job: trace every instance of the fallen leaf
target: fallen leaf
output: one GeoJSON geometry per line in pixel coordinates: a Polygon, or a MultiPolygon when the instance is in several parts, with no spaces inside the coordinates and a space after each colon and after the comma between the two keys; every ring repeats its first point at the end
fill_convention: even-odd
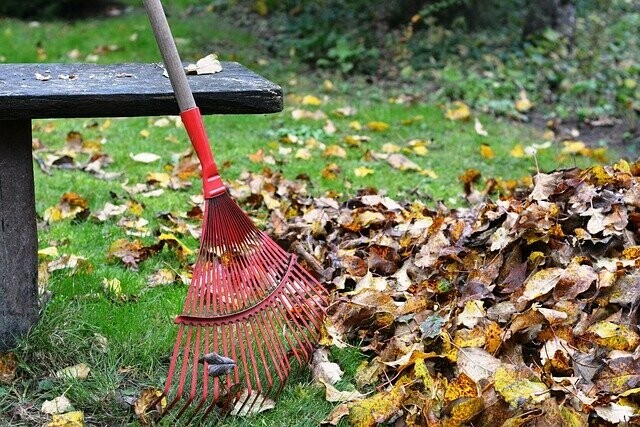
{"type": "Polygon", "coordinates": [[[319,106],[322,102],[319,98],[313,95],[307,95],[302,98],[302,104],[305,105],[319,106]]]}
{"type": "Polygon", "coordinates": [[[84,418],[84,413],[81,411],[73,411],[62,414],[53,414],[52,421],[47,424],[47,427],[85,427],[84,418]]]}
{"type": "Polygon", "coordinates": [[[135,154],[131,153],[130,154],[131,159],[137,162],[144,163],[152,163],[158,161],[161,157],[158,155],[151,153],[146,152],[142,152],[142,153],[135,154]]]}
{"type": "Polygon", "coordinates": [[[8,352],[0,355],[0,383],[5,384],[11,384],[15,378],[18,366],[18,362],[17,358],[14,353],[8,352]]]}
{"type": "Polygon", "coordinates": [[[383,132],[389,129],[389,124],[384,122],[378,121],[372,121],[367,123],[367,128],[373,131],[378,132],[383,132]]]}
{"type": "Polygon", "coordinates": [[[47,400],[42,404],[41,408],[41,412],[51,415],[54,414],[61,414],[73,410],[72,404],[66,396],[62,395],[51,400],[47,400]]]}
{"type": "Polygon", "coordinates": [[[355,168],[354,171],[354,175],[357,177],[365,177],[365,176],[373,174],[376,170],[363,166],[355,168]]]}
{"type": "Polygon", "coordinates": [[[212,74],[220,72],[222,68],[220,61],[217,59],[217,55],[213,54],[210,54],[206,56],[197,60],[196,64],[190,64],[185,67],[186,74],[212,74]]]}
{"type": "Polygon", "coordinates": [[[454,101],[451,108],[446,110],[445,116],[447,119],[457,121],[464,121],[469,119],[471,115],[470,109],[468,105],[461,101],[454,101]]]}
{"type": "Polygon", "coordinates": [[[56,377],[61,378],[73,378],[83,380],[87,378],[90,372],[90,369],[88,365],[84,363],[80,363],[75,365],[64,368],[56,372],[56,377]]]}
{"type": "Polygon", "coordinates": [[[233,416],[237,416],[244,417],[260,413],[275,407],[275,402],[259,393],[257,390],[251,390],[243,389],[236,401],[233,408],[230,413],[233,416]]]}
{"type": "Polygon", "coordinates": [[[474,124],[474,129],[477,134],[481,136],[488,136],[488,132],[486,131],[480,121],[476,117],[474,124]]]}
{"type": "Polygon", "coordinates": [[[533,106],[532,102],[528,99],[526,92],[524,90],[520,92],[519,97],[515,102],[515,107],[517,111],[521,113],[525,113],[529,111],[533,106]]]}

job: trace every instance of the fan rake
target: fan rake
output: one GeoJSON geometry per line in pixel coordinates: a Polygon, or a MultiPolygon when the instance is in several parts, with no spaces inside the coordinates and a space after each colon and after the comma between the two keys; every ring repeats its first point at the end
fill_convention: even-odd
{"type": "Polygon", "coordinates": [[[294,367],[307,363],[315,342],[319,339],[328,292],[285,251],[266,234],[258,229],[226,191],[213,158],[200,113],[194,100],[161,4],[159,0],[143,0],[180,108],[182,120],[202,166],[205,203],[201,242],[183,312],[175,321],[179,327],[162,398],[169,400],[164,413],[176,411],[176,418],[206,416],[214,412],[218,415],[240,415],[258,412],[273,405],[294,367]]]}

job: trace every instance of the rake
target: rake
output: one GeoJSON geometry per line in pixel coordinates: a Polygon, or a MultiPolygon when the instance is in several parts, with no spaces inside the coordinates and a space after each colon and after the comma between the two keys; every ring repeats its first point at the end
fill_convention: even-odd
{"type": "Polygon", "coordinates": [[[176,417],[205,417],[213,412],[219,416],[252,414],[272,406],[294,367],[305,365],[319,336],[327,300],[327,291],[289,254],[258,228],[229,195],[221,179],[211,151],[200,112],[196,105],[160,0],[143,0],[180,109],[180,115],[201,165],[205,206],[200,247],[182,314],[174,320],[179,326],[163,394],[168,400],[164,413],[177,410],[176,417]]]}

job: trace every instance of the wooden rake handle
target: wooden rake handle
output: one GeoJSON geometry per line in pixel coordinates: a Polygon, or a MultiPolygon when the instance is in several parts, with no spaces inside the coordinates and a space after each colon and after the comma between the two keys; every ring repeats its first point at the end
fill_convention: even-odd
{"type": "Polygon", "coordinates": [[[213,157],[200,112],[196,104],[180,59],[179,54],[160,0],[143,0],[151,25],[152,29],[166,68],[180,110],[180,114],[188,134],[202,167],[203,192],[206,199],[213,198],[226,192],[213,157]]]}

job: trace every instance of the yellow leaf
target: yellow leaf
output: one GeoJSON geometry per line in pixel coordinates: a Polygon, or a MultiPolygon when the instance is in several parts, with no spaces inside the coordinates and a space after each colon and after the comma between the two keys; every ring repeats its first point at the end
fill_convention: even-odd
{"type": "Polygon", "coordinates": [[[524,157],[525,154],[523,146],[520,144],[516,144],[510,151],[510,155],[515,158],[520,158],[524,157]]]}
{"type": "Polygon", "coordinates": [[[87,378],[90,372],[90,367],[84,363],[80,363],[75,365],[64,368],[56,372],[56,378],[74,378],[83,380],[87,378]]]}
{"type": "Polygon", "coordinates": [[[439,178],[438,177],[437,173],[431,169],[425,169],[421,170],[417,173],[420,175],[426,176],[435,179],[439,178]]]}
{"type": "Polygon", "coordinates": [[[424,146],[415,146],[411,148],[415,154],[419,156],[424,156],[428,154],[429,150],[424,146]]]}
{"type": "Polygon", "coordinates": [[[517,407],[526,402],[541,403],[549,397],[549,391],[546,385],[535,378],[532,380],[524,377],[524,372],[509,367],[501,366],[496,371],[494,375],[494,387],[497,393],[501,395],[510,406],[517,407]]]}
{"type": "Polygon", "coordinates": [[[102,286],[103,284],[103,289],[107,295],[116,299],[122,295],[122,289],[120,280],[116,278],[111,279],[103,278],[102,286]]]}
{"type": "Polygon", "coordinates": [[[483,158],[488,159],[492,159],[496,156],[493,150],[490,146],[486,144],[482,144],[480,147],[480,153],[483,158]]]}
{"type": "Polygon", "coordinates": [[[459,427],[468,425],[469,422],[484,409],[484,402],[482,398],[462,398],[452,406],[450,417],[443,422],[442,427],[459,427]]]}
{"type": "Polygon", "coordinates": [[[584,142],[577,140],[569,140],[563,142],[563,148],[561,153],[566,154],[581,154],[587,148],[584,142]]]}
{"type": "Polygon", "coordinates": [[[305,105],[310,105],[317,106],[321,105],[321,100],[317,97],[313,95],[307,95],[302,98],[302,104],[305,105]]]}
{"type": "Polygon", "coordinates": [[[190,249],[172,233],[162,233],[158,238],[159,241],[163,241],[172,244],[173,242],[177,243],[179,249],[178,252],[180,256],[190,255],[194,252],[190,249]]]}
{"type": "Polygon", "coordinates": [[[335,87],[334,86],[334,85],[330,80],[326,79],[323,82],[323,89],[326,91],[333,91],[335,87]]]}
{"type": "Polygon", "coordinates": [[[309,150],[305,148],[301,148],[296,151],[295,158],[297,159],[308,160],[311,158],[311,154],[309,150]]]}
{"type": "Polygon", "coordinates": [[[446,111],[445,116],[447,119],[456,121],[467,120],[471,117],[471,113],[470,109],[468,105],[461,101],[454,101],[451,108],[446,111]]]}
{"type": "Polygon", "coordinates": [[[321,173],[322,177],[326,179],[333,179],[337,178],[337,176],[341,171],[339,167],[336,163],[331,163],[324,167],[321,173]]]}
{"type": "Polygon", "coordinates": [[[352,121],[349,123],[349,127],[354,130],[359,131],[362,129],[362,125],[357,121],[352,121]]]}
{"type": "Polygon", "coordinates": [[[382,132],[388,130],[390,126],[387,123],[379,121],[372,121],[368,123],[367,122],[367,126],[370,130],[378,132],[382,132]]]}
{"type": "Polygon", "coordinates": [[[405,393],[405,385],[412,381],[404,375],[389,391],[380,392],[372,396],[356,402],[350,406],[349,419],[350,424],[355,427],[373,427],[388,420],[400,410],[405,393]]]}
{"type": "Polygon", "coordinates": [[[381,148],[384,153],[397,153],[401,151],[401,147],[395,144],[391,143],[385,143],[381,148]]]}
{"type": "Polygon", "coordinates": [[[150,132],[146,129],[144,129],[139,132],[140,136],[144,138],[148,138],[150,136],[150,132]]]}
{"type": "Polygon", "coordinates": [[[619,324],[607,321],[601,321],[589,327],[586,331],[596,335],[595,342],[601,346],[616,350],[629,351],[635,349],[640,342],[640,336],[627,326],[623,324],[619,324]]]}
{"type": "Polygon", "coordinates": [[[324,151],[323,154],[326,157],[338,157],[344,159],[348,156],[345,149],[338,145],[329,145],[324,151]]]}
{"type": "Polygon", "coordinates": [[[532,108],[533,105],[530,100],[529,100],[525,91],[521,91],[519,99],[515,101],[515,107],[518,112],[524,113],[528,111],[532,108]]]}
{"type": "Polygon", "coordinates": [[[372,169],[368,168],[364,166],[362,166],[354,169],[354,172],[355,176],[360,177],[365,177],[365,176],[373,174],[375,171],[372,169]]]}
{"type": "Polygon", "coordinates": [[[542,138],[546,141],[553,141],[555,137],[555,134],[553,130],[546,130],[543,134],[542,138]]]}
{"type": "Polygon", "coordinates": [[[85,425],[84,420],[84,415],[82,411],[74,411],[61,414],[54,414],[51,422],[47,424],[47,427],[82,427],[85,425]]]}
{"type": "Polygon", "coordinates": [[[56,246],[52,246],[38,250],[38,256],[45,257],[58,257],[59,255],[58,250],[56,246]]]}

